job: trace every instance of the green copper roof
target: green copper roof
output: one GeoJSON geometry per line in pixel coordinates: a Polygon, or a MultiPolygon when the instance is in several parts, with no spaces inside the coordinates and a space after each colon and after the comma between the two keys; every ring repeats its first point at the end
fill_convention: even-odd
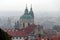
{"type": "Polygon", "coordinates": [[[29,19],[34,18],[33,9],[32,11],[32,6],[31,4],[30,12],[28,11],[27,6],[26,4],[26,8],[24,13],[25,14],[21,16],[20,19],[29,19]]]}
{"type": "Polygon", "coordinates": [[[19,18],[23,19],[31,19],[33,17],[30,15],[24,15],[19,18]]]}

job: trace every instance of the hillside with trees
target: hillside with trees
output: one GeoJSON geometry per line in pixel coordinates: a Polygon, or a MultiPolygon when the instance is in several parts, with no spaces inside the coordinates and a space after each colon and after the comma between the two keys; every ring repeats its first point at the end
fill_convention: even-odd
{"type": "Polygon", "coordinates": [[[0,40],[11,40],[11,37],[5,32],[1,29],[0,30],[0,40]]]}

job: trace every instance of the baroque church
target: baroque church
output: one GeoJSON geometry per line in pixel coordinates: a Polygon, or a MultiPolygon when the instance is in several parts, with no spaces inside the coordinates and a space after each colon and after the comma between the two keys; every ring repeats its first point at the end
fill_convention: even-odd
{"type": "Polygon", "coordinates": [[[26,7],[24,13],[20,18],[15,24],[14,29],[15,27],[14,31],[13,29],[6,30],[6,31],[12,38],[12,40],[25,40],[27,38],[29,40],[35,40],[37,36],[41,36],[43,39],[44,34],[43,30],[43,26],[39,25],[35,25],[34,22],[34,13],[32,9],[32,4],[29,12],[26,4],[26,7]]]}
{"type": "Polygon", "coordinates": [[[30,12],[28,11],[27,6],[26,4],[26,8],[24,14],[21,16],[19,21],[17,21],[17,23],[15,25],[15,29],[21,28],[19,29],[25,28],[30,25],[33,24],[34,24],[34,14],[32,9],[32,5],[31,4],[30,12]]]}

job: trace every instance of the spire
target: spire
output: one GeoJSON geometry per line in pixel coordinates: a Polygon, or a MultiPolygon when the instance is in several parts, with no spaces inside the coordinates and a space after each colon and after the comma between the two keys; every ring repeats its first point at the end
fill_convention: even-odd
{"type": "Polygon", "coordinates": [[[27,8],[27,3],[26,5],[26,10],[27,8]]]}
{"type": "Polygon", "coordinates": [[[28,14],[27,3],[26,6],[25,13],[23,14],[28,14]]]}
{"type": "Polygon", "coordinates": [[[34,16],[32,8],[32,3],[31,6],[29,14],[34,18],[34,16]]]}
{"type": "Polygon", "coordinates": [[[32,11],[32,5],[31,3],[31,7],[30,11],[32,11]]]}

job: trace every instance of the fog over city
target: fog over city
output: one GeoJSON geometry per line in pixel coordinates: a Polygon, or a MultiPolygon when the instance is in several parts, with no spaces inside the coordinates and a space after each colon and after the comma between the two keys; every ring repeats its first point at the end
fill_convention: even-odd
{"type": "MultiPolygon", "coordinates": [[[[14,25],[15,22],[16,22],[16,20],[19,20],[20,16],[23,15],[26,7],[26,3],[29,11],[30,11],[30,8],[32,3],[32,8],[33,8],[34,16],[35,16],[35,23],[37,24],[37,23],[45,26],[45,25],[50,27],[51,26],[52,27],[53,25],[60,25],[60,0],[0,0],[0,27],[2,27],[3,24],[4,26],[8,24],[7,20],[8,20],[8,16],[12,20],[12,23],[14,25]],[[49,20],[47,21],[47,20],[49,20]],[[14,20],[15,20],[15,21],[14,20]],[[13,21],[14,21],[14,22],[13,21]],[[7,24],[6,23],[7,23],[7,24]],[[45,24],[46,23],[46,24],[45,24]],[[48,25],[49,24],[49,25],[48,25]]],[[[48,27],[47,28],[48,28],[48,27]]]]}

